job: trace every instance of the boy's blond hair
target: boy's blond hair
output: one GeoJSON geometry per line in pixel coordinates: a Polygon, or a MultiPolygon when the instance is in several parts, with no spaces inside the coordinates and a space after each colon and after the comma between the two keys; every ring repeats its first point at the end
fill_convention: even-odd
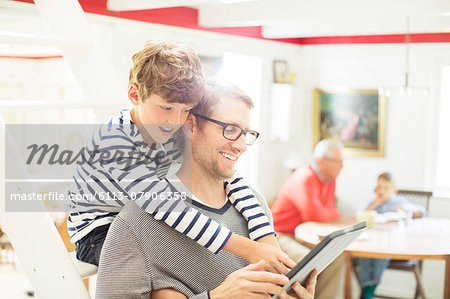
{"type": "Polygon", "coordinates": [[[132,56],[133,65],[130,71],[129,80],[129,84],[135,84],[137,88],[139,99],[143,101],[152,94],[156,94],[161,97],[170,102],[186,104],[197,104],[204,94],[204,82],[200,60],[194,48],[187,44],[174,42],[152,41],[148,41],[142,50],[132,56]]]}
{"type": "Polygon", "coordinates": [[[393,186],[394,184],[394,183],[391,173],[387,172],[383,172],[385,173],[381,173],[378,177],[378,181],[379,180],[381,179],[386,181],[392,184],[393,186]]]}

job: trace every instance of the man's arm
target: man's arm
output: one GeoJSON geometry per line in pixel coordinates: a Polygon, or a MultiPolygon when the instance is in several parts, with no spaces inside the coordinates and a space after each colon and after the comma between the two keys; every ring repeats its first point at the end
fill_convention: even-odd
{"type": "MultiPolygon", "coordinates": [[[[213,290],[209,291],[209,299],[224,298],[245,298],[257,295],[276,295],[282,298],[288,298],[311,299],[314,297],[315,287],[317,280],[317,271],[313,270],[308,278],[306,282],[306,288],[302,286],[297,282],[293,284],[292,288],[295,293],[288,295],[280,285],[285,285],[289,282],[286,276],[276,274],[263,271],[264,265],[264,260],[253,264],[234,272],[227,277],[223,283],[213,290]]],[[[183,299],[188,297],[173,289],[163,289],[152,293],[151,299],[183,299]]],[[[208,298],[203,296],[208,296],[206,292],[189,298],[191,299],[204,298],[208,298]]]]}

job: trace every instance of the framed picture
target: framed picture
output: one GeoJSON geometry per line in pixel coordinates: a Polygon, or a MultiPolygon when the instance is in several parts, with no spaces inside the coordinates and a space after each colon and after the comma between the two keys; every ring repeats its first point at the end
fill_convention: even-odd
{"type": "Polygon", "coordinates": [[[386,97],[378,95],[378,90],[349,90],[337,91],[331,90],[315,89],[314,94],[314,144],[325,138],[333,138],[338,139],[343,143],[346,154],[353,156],[361,156],[384,157],[384,152],[386,103],[386,97]]]}
{"type": "Polygon", "coordinates": [[[287,62],[283,60],[275,60],[273,63],[273,69],[274,83],[289,83],[289,74],[288,69],[287,62]]]}

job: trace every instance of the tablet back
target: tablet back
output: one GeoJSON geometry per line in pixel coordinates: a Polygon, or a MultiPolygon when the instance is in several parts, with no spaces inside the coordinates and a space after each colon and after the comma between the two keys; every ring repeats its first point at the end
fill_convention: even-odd
{"type": "MultiPolygon", "coordinates": [[[[335,231],[329,234],[308,253],[287,275],[290,280],[289,284],[283,287],[286,291],[290,291],[292,283],[298,281],[303,284],[312,270],[316,269],[320,273],[354,241],[367,229],[366,222],[361,222],[343,229],[335,231]]],[[[273,297],[277,299],[277,296],[273,297]]]]}

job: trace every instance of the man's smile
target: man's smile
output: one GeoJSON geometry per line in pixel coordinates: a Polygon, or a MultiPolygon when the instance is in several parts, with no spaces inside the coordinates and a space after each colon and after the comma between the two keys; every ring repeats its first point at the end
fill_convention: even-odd
{"type": "Polygon", "coordinates": [[[236,161],[236,160],[239,156],[239,154],[232,154],[221,151],[220,154],[227,159],[232,161],[236,161]]]}

